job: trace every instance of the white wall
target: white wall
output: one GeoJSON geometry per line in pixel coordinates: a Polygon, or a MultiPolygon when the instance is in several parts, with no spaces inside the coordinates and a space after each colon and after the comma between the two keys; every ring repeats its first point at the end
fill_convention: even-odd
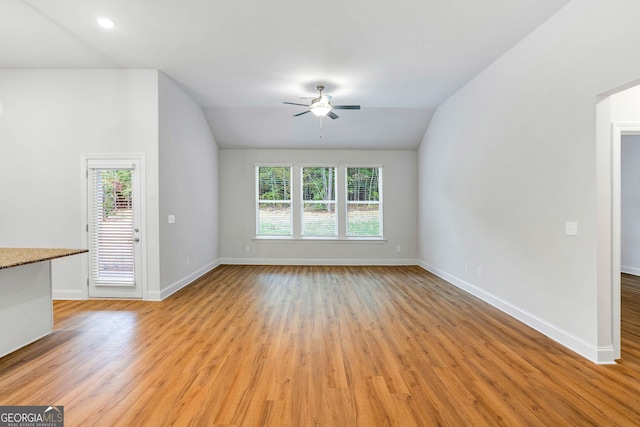
{"type": "MultiPolygon", "coordinates": [[[[81,160],[82,153],[144,153],[146,158],[146,176],[147,236],[149,248],[147,262],[149,283],[159,283],[157,249],[158,245],[158,186],[157,153],[158,129],[157,70],[12,70],[2,69],[0,73],[0,101],[5,106],[0,118],[0,247],[56,247],[87,248],[87,243],[81,213],[81,183],[83,178],[81,160]]],[[[83,298],[87,296],[86,279],[82,273],[86,266],[86,254],[53,261],[53,296],[61,298],[83,298]]]]}
{"type": "Polygon", "coordinates": [[[221,261],[225,263],[314,264],[414,264],[417,256],[417,164],[415,151],[354,151],[332,150],[241,150],[221,149],[220,154],[220,249],[221,261]],[[255,241],[255,163],[290,163],[298,166],[314,164],[383,164],[384,242],[286,241],[255,241]],[[396,246],[401,246],[401,252],[396,252],[396,246]],[[245,252],[245,245],[249,246],[249,251],[245,252]]]}
{"type": "Polygon", "coordinates": [[[621,270],[626,273],[640,275],[640,135],[628,135],[622,137],[621,158],[621,247],[621,270]]]}
{"type": "Polygon", "coordinates": [[[150,299],[162,299],[218,265],[218,149],[201,108],[167,76],[159,74],[159,97],[160,137],[159,141],[160,223],[160,288],[149,293],[150,299]],[[168,215],[175,215],[175,223],[168,224],[168,215]]]}
{"type": "Polygon", "coordinates": [[[420,264],[480,296],[590,359],[605,363],[613,361],[613,340],[610,310],[611,301],[606,301],[607,290],[599,288],[598,203],[596,184],[600,172],[602,149],[596,145],[596,100],[598,95],[640,78],[640,59],[635,46],[640,34],[637,18],[640,13],[640,3],[634,0],[574,0],[453,96],[437,110],[419,150],[420,190],[420,264]],[[566,236],[565,221],[578,221],[578,236],[566,236]],[[477,267],[483,268],[481,278],[477,274],[477,267]]]}

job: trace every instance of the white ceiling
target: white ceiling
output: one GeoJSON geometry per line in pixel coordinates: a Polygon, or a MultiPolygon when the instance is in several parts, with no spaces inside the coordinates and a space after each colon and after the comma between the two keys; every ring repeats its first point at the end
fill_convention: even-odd
{"type": "Polygon", "coordinates": [[[307,148],[416,149],[437,106],[569,1],[561,0],[269,0],[0,0],[0,68],[149,68],[162,70],[201,105],[220,148],[307,148]],[[362,104],[360,111],[336,110],[339,120],[319,119],[310,114],[292,118],[305,108],[283,105],[283,101],[309,103],[299,98],[313,96],[317,84],[323,84],[335,104],[362,104]],[[118,25],[108,32],[94,22],[97,15],[110,16],[118,25]]]}

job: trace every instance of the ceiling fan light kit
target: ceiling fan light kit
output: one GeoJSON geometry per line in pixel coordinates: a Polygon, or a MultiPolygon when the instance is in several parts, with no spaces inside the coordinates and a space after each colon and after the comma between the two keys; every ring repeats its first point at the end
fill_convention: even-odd
{"type": "Polygon", "coordinates": [[[321,98],[318,98],[313,100],[310,106],[310,109],[313,114],[319,117],[324,117],[330,112],[332,108],[328,101],[321,98]]]}
{"type": "Polygon", "coordinates": [[[308,107],[309,110],[294,115],[294,117],[300,116],[309,112],[312,112],[315,116],[320,117],[328,116],[333,119],[339,118],[338,114],[333,113],[331,109],[346,109],[359,110],[361,105],[342,105],[332,106],[330,102],[333,97],[323,94],[325,87],[320,84],[317,88],[319,92],[319,96],[311,101],[311,104],[308,106],[304,104],[287,102],[283,104],[302,106],[308,107]]]}

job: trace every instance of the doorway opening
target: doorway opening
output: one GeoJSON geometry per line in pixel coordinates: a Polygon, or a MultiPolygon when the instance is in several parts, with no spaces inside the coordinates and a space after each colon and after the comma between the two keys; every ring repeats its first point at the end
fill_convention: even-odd
{"type": "Polygon", "coordinates": [[[623,135],[640,135],[640,79],[628,84],[611,90],[597,97],[596,110],[596,165],[597,187],[597,325],[597,363],[613,363],[622,356],[621,345],[621,171],[621,149],[623,135]]]}
{"type": "Polygon", "coordinates": [[[614,122],[612,125],[612,172],[611,176],[612,184],[612,201],[611,205],[612,209],[612,279],[611,283],[612,293],[613,341],[614,355],[615,359],[620,359],[622,355],[621,340],[621,324],[622,320],[621,313],[621,274],[623,269],[622,264],[622,221],[623,217],[622,204],[622,144],[626,137],[640,136],[640,122],[636,123],[628,123],[614,122]]]}

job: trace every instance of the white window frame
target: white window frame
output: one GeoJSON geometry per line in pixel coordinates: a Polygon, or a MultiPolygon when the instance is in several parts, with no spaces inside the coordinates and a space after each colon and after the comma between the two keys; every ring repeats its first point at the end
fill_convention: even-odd
{"type": "Polygon", "coordinates": [[[279,163],[262,163],[258,164],[255,164],[254,174],[255,190],[254,196],[255,204],[255,232],[256,238],[292,238],[295,232],[293,195],[294,191],[293,185],[294,181],[293,171],[294,171],[293,165],[289,163],[285,164],[279,163]],[[291,187],[289,192],[290,200],[267,200],[269,201],[260,200],[260,182],[259,184],[260,174],[259,170],[263,167],[268,167],[289,168],[290,173],[289,175],[291,187]],[[291,234],[259,234],[259,224],[260,222],[259,207],[261,203],[288,203],[290,207],[290,212],[291,234]]]}
{"type": "Polygon", "coordinates": [[[379,164],[349,164],[344,166],[343,181],[344,179],[344,222],[345,234],[347,239],[383,239],[384,233],[384,218],[383,214],[384,210],[383,197],[383,165],[379,164]],[[378,168],[378,187],[379,201],[348,201],[348,181],[347,176],[349,168],[378,168]],[[379,234],[369,236],[355,235],[349,234],[348,219],[349,205],[356,205],[358,204],[377,204],[379,213],[379,234]]]}
{"type": "Polygon", "coordinates": [[[285,163],[254,163],[254,182],[255,190],[254,195],[255,211],[254,240],[259,241],[271,240],[276,241],[295,241],[306,242],[310,241],[325,242],[351,242],[368,241],[372,243],[382,243],[386,241],[384,237],[383,164],[346,164],[308,163],[301,164],[285,163]],[[303,211],[304,207],[303,192],[303,176],[302,172],[304,167],[335,167],[335,191],[336,223],[337,231],[335,236],[303,236],[303,211]],[[272,201],[275,202],[290,202],[290,219],[292,226],[292,233],[284,235],[280,234],[258,234],[259,228],[259,167],[290,167],[291,188],[290,193],[291,201],[272,201]],[[378,168],[378,189],[381,200],[364,202],[368,204],[379,204],[380,234],[368,236],[348,235],[347,182],[347,168],[378,168]]]}
{"type": "Polygon", "coordinates": [[[338,194],[338,166],[334,164],[306,164],[299,167],[300,176],[299,183],[299,196],[300,200],[299,204],[300,224],[300,234],[303,239],[336,239],[338,236],[339,213],[338,194]],[[320,236],[304,235],[304,207],[305,203],[315,203],[319,204],[326,203],[333,203],[335,212],[335,221],[334,234],[332,235],[320,236]],[[304,175],[303,170],[306,168],[333,168],[334,172],[334,180],[333,184],[334,196],[334,200],[310,201],[304,200],[304,175]]]}

